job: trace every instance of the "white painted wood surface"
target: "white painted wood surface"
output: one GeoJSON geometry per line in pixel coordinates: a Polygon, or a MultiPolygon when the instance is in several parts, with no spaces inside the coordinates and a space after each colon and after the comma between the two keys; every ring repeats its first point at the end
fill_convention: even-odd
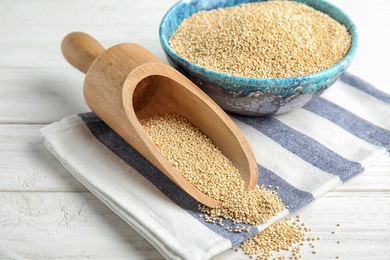
{"type": "MultiPolygon", "coordinates": [[[[60,42],[65,35],[72,31],[84,31],[94,36],[106,47],[122,42],[134,42],[142,45],[158,56],[164,58],[158,39],[158,25],[165,13],[177,0],[152,1],[134,0],[119,0],[115,1],[101,0],[90,1],[64,0],[53,1],[47,0],[1,0],[0,5],[0,259],[162,259],[161,255],[144,239],[75,180],[43,145],[37,129],[72,114],[88,111],[82,96],[83,75],[68,65],[61,55],[60,42]]],[[[322,240],[315,242],[317,254],[313,255],[310,248],[306,247],[303,254],[305,259],[334,259],[338,255],[343,259],[390,259],[390,159],[385,159],[362,174],[317,200],[300,211],[305,222],[314,229],[313,236],[320,236],[322,240]]],[[[347,12],[357,25],[360,35],[359,49],[349,71],[389,93],[390,27],[390,0],[331,0],[334,4],[347,12]]],[[[229,250],[215,259],[249,259],[245,255],[229,250]]]]}

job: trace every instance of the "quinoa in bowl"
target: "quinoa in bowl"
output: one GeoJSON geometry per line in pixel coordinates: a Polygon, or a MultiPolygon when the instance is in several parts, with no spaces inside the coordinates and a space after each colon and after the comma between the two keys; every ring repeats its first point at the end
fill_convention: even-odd
{"type": "Polygon", "coordinates": [[[197,1],[180,1],[167,12],[160,25],[160,40],[169,62],[196,84],[224,109],[231,112],[245,115],[262,116],[285,113],[296,107],[301,107],[314,97],[319,95],[328,88],[343,74],[350,63],[357,47],[357,35],[355,26],[349,18],[335,6],[320,0],[290,1],[214,1],[199,0],[197,1]]]}

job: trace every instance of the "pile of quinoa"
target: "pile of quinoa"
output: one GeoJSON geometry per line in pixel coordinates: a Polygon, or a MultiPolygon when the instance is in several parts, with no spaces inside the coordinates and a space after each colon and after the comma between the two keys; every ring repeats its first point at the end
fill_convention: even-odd
{"type": "Polygon", "coordinates": [[[256,3],[242,4],[237,6],[198,12],[183,20],[171,37],[169,43],[173,50],[182,57],[204,68],[228,74],[253,78],[288,78],[310,74],[326,69],[336,64],[345,57],[351,46],[351,37],[346,27],[327,15],[304,4],[291,1],[265,1],[256,3]]]}
{"type": "Polygon", "coordinates": [[[151,138],[154,143],[173,166],[197,189],[208,196],[221,202],[217,207],[211,208],[204,205],[199,205],[199,210],[204,213],[208,214],[206,221],[221,223],[222,218],[231,220],[235,223],[243,223],[255,225],[264,223],[277,214],[282,211],[285,207],[275,191],[266,190],[264,186],[259,186],[247,191],[244,190],[244,182],[241,177],[238,170],[233,164],[210,139],[198,128],[191,124],[188,119],[176,114],[165,114],[141,119],[140,122],[146,132],[151,138]]]}
{"type": "MultiPolygon", "coordinates": [[[[305,237],[305,233],[300,230],[294,225],[291,224],[287,221],[283,221],[274,224],[270,226],[263,231],[252,237],[246,240],[242,243],[240,247],[246,254],[251,255],[262,255],[257,259],[268,259],[273,256],[272,252],[279,252],[282,250],[289,251],[291,247],[302,242],[306,240],[305,237]]],[[[300,251],[300,248],[295,250],[296,251],[294,256],[297,256],[300,251]]]]}
{"type": "MultiPolygon", "coordinates": [[[[287,260],[285,259],[295,260],[304,259],[302,252],[308,252],[307,248],[311,254],[316,255],[318,254],[316,243],[320,241],[322,237],[311,235],[310,234],[313,230],[304,223],[302,218],[299,214],[295,218],[289,216],[284,220],[271,225],[261,232],[253,236],[242,242],[240,246],[232,249],[238,252],[240,248],[252,259],[261,260],[268,260],[272,259],[277,260],[287,260]]],[[[340,255],[335,255],[333,259],[340,259],[340,255]]],[[[339,246],[342,242],[338,240],[336,242],[339,246]]],[[[326,258],[332,258],[329,254],[326,258]]],[[[332,235],[337,232],[332,231],[332,235]]],[[[339,223],[335,226],[340,227],[339,223]]]]}

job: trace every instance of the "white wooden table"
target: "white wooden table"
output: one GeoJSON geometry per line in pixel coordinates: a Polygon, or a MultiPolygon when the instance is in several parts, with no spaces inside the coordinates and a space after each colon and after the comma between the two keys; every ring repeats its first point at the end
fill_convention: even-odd
{"type": "MultiPolygon", "coordinates": [[[[165,13],[177,0],[152,1],[134,0],[55,1],[47,0],[0,0],[0,259],[161,259],[161,255],[144,239],[75,180],[44,146],[37,130],[45,125],[76,113],[89,111],[83,100],[82,89],[83,75],[67,64],[60,53],[60,41],[70,31],[84,31],[94,36],[106,47],[122,42],[134,42],[142,45],[165,60],[158,38],[158,25],[165,13]]],[[[304,259],[336,259],[337,254],[343,259],[390,259],[390,159],[386,159],[298,212],[307,224],[313,228],[313,235],[323,237],[316,244],[317,255],[313,255],[310,248],[305,248],[303,253],[304,259]]],[[[390,82],[390,0],[332,0],[332,2],[348,13],[357,25],[360,35],[360,45],[352,66],[349,71],[363,78],[384,91],[389,92],[390,82]]],[[[216,259],[248,258],[242,254],[229,250],[216,259]]]]}

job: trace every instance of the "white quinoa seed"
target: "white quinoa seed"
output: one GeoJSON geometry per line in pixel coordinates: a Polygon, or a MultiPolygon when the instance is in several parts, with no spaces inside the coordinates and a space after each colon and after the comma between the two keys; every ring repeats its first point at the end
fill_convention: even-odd
{"type": "Polygon", "coordinates": [[[198,12],[183,20],[171,37],[169,43],[173,50],[182,57],[202,67],[228,74],[254,78],[288,78],[310,74],[329,68],[339,62],[349,51],[351,44],[351,37],[346,27],[325,14],[314,9],[304,4],[291,1],[264,1],[230,7],[198,12]]]}

